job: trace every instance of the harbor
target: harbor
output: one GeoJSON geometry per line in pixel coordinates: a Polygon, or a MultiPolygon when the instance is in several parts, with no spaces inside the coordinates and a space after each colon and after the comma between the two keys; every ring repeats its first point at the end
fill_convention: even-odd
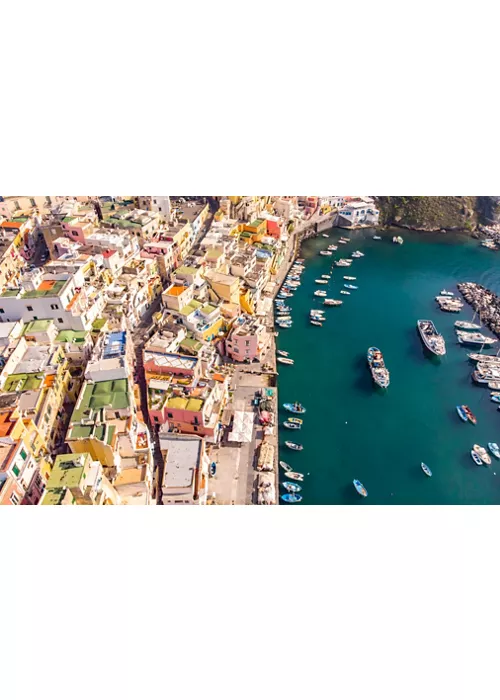
{"type": "MultiPolygon", "coordinates": [[[[493,396],[471,378],[476,366],[467,355],[480,352],[482,347],[461,346],[458,333],[472,333],[474,311],[466,304],[455,314],[442,313],[435,297],[461,299],[456,285],[464,280],[476,282],[495,292],[500,291],[500,276],[489,251],[464,235],[403,232],[404,244],[393,245],[394,232],[369,229],[349,232],[333,229],[326,241],[321,235],[304,242],[298,255],[305,261],[299,284],[285,300],[287,319],[277,338],[277,348],[293,362],[279,364],[279,459],[287,465],[287,472],[279,468],[281,503],[330,504],[500,504],[500,465],[494,457],[488,468],[479,470],[470,455],[474,445],[485,449],[500,442],[500,416],[493,396]],[[443,355],[430,351],[423,341],[416,326],[419,320],[430,322],[445,344],[443,355]],[[283,426],[294,415],[282,405],[299,402],[306,410],[299,430],[283,426]],[[478,424],[462,420],[456,409],[462,405],[469,407],[478,424]],[[342,299],[342,304],[330,309],[315,291],[324,289],[329,300],[342,299]],[[320,251],[341,243],[333,257],[320,255],[320,251]],[[351,288],[346,288],[343,266],[350,266],[351,288]],[[283,482],[300,484],[300,493],[290,492],[283,482]],[[366,357],[369,349],[375,362],[372,373],[366,357]],[[285,473],[303,475],[300,481],[291,480],[285,473]],[[289,493],[300,496],[302,501],[287,498],[289,493]],[[351,263],[338,266],[340,257],[351,263]],[[286,442],[303,447],[296,450],[286,442]],[[456,320],[466,325],[455,327],[456,320]]],[[[482,351],[493,355],[498,350],[495,345],[482,351]]],[[[492,335],[485,326],[480,333],[492,335]]]]}

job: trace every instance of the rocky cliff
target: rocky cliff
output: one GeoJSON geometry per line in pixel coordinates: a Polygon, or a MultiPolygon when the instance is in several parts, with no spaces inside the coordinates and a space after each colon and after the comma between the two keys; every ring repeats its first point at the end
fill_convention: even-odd
{"type": "Polygon", "coordinates": [[[489,202],[500,198],[480,197],[427,197],[376,197],[381,213],[380,220],[383,225],[395,225],[423,231],[435,231],[443,229],[475,231],[479,224],[486,223],[488,216],[495,216],[498,207],[498,203],[489,202]]]}

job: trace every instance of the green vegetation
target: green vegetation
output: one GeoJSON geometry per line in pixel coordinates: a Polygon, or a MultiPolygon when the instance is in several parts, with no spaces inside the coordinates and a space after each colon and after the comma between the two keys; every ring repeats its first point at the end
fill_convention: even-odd
{"type": "Polygon", "coordinates": [[[440,197],[434,196],[422,197],[377,197],[377,202],[381,212],[381,223],[385,225],[398,225],[415,229],[431,231],[443,229],[453,229],[474,231],[481,219],[478,197],[440,197]]]}

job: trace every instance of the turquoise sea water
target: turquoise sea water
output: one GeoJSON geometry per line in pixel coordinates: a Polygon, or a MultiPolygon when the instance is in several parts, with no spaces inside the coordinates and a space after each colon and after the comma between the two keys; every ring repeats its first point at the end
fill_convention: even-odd
{"type": "MultiPolygon", "coordinates": [[[[477,281],[500,294],[500,257],[464,235],[403,232],[404,246],[391,244],[393,232],[380,232],[383,241],[373,241],[374,230],[349,232],[333,229],[328,240],[320,236],[305,242],[300,255],[307,260],[301,286],[290,301],[294,327],[278,331],[277,345],[295,360],[294,367],[279,365],[279,403],[301,401],[307,410],[302,431],[289,431],[280,426],[280,458],[307,475],[302,485],[303,504],[500,504],[500,462],[494,459],[491,468],[477,467],[469,456],[473,443],[500,442],[500,413],[490,400],[489,391],[473,384],[470,376],[474,366],[465,356],[476,348],[464,349],[456,343],[454,320],[472,320],[473,310],[466,304],[460,314],[442,313],[433,299],[444,288],[454,292],[459,281],[477,281]],[[447,355],[440,360],[426,353],[415,326],[418,319],[432,319],[447,342],[447,355]],[[374,386],[366,361],[366,351],[371,344],[382,349],[392,382],[385,392],[374,386]],[[325,308],[326,321],[322,328],[309,325],[309,309],[322,307],[322,299],[312,295],[319,288],[328,290],[328,297],[343,299],[342,307],[325,308]],[[354,261],[350,268],[334,268],[328,286],[319,287],[313,280],[328,272],[335,258],[348,257],[355,248],[364,251],[365,257],[354,261]],[[479,420],[476,426],[462,422],[455,411],[455,404],[468,404],[479,420]],[[332,258],[317,254],[341,236],[350,236],[351,242],[335,251],[332,258]],[[346,296],[339,294],[345,274],[356,276],[359,289],[346,296]],[[359,498],[352,484],[354,477],[362,481],[368,491],[368,499],[359,498]],[[293,452],[284,445],[286,439],[304,444],[303,452],[293,452]],[[433,478],[426,477],[419,466],[423,460],[433,470],[433,478]]],[[[280,408],[280,425],[288,414],[280,408]]]]}

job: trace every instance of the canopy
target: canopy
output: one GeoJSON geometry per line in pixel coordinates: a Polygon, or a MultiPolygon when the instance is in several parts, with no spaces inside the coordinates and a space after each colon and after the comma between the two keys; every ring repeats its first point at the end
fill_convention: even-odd
{"type": "Polygon", "coordinates": [[[229,441],[234,442],[250,442],[252,438],[254,422],[254,412],[235,411],[232,431],[229,435],[229,441]]]}

